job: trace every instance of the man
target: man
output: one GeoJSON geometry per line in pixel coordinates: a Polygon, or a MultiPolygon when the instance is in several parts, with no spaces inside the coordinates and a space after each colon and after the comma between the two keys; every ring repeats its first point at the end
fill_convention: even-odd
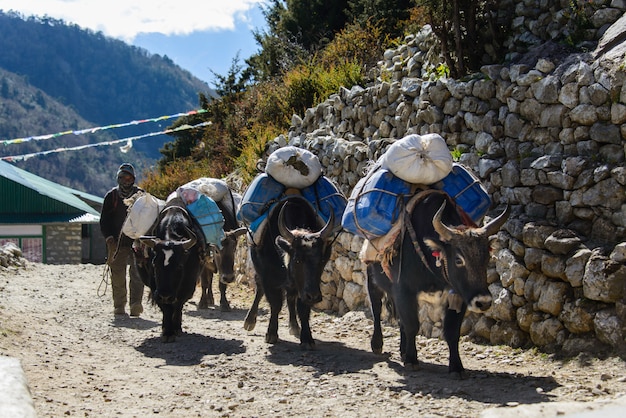
{"type": "Polygon", "coordinates": [[[135,169],[130,163],[124,163],[119,168],[117,174],[117,186],[109,191],[105,196],[100,221],[101,232],[106,239],[107,253],[107,262],[111,271],[111,284],[115,315],[125,315],[125,308],[127,300],[126,273],[129,264],[130,315],[135,317],[140,315],[143,311],[142,301],[144,285],[135,268],[132,257],[132,239],[121,233],[122,227],[126,218],[128,206],[125,205],[124,200],[143,190],[135,185],[135,169]]]}

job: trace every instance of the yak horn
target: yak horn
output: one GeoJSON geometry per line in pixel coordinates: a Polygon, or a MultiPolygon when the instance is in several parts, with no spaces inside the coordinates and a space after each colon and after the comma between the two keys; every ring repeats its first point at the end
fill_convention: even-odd
{"type": "Polygon", "coordinates": [[[480,233],[489,236],[495,234],[506,221],[510,214],[510,207],[508,203],[505,209],[499,216],[492,220],[486,225],[480,228],[480,233]]]}
{"type": "Polygon", "coordinates": [[[286,203],[286,204],[282,206],[280,212],[279,211],[278,223],[278,227],[280,235],[284,237],[288,242],[293,242],[294,238],[294,236],[292,232],[286,226],[284,222],[284,214],[285,206],[289,203],[286,203]]]}
{"type": "Polygon", "coordinates": [[[450,241],[456,232],[455,230],[447,226],[441,221],[442,215],[446,205],[445,200],[434,216],[432,222],[432,224],[435,230],[439,235],[441,240],[445,242],[450,241]]]}
{"type": "Polygon", "coordinates": [[[196,243],[197,241],[197,237],[195,233],[189,228],[185,226],[185,230],[189,235],[189,239],[182,241],[182,245],[184,250],[187,251],[193,247],[196,243]]]}
{"type": "Polygon", "coordinates": [[[322,240],[327,240],[330,236],[331,235],[334,228],[334,212],[331,211],[330,214],[329,218],[325,225],[319,233],[322,240]]]}
{"type": "Polygon", "coordinates": [[[234,230],[228,231],[225,232],[225,236],[228,237],[232,237],[236,238],[242,235],[247,232],[247,228],[245,227],[241,227],[239,228],[234,230]]]}
{"type": "Polygon", "coordinates": [[[157,242],[157,238],[154,236],[141,236],[139,239],[142,244],[145,245],[150,248],[154,248],[156,246],[157,242]]]}
{"type": "Polygon", "coordinates": [[[192,237],[180,243],[182,244],[184,250],[187,251],[193,247],[196,243],[197,240],[195,236],[192,237]]]}

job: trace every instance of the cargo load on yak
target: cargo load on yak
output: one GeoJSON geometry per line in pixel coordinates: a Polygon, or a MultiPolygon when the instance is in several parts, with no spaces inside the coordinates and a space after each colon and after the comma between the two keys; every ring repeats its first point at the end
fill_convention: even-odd
{"type": "Polygon", "coordinates": [[[345,210],[342,217],[342,228],[354,234],[370,240],[386,234],[398,219],[407,201],[414,193],[416,188],[411,184],[394,175],[391,171],[375,166],[365,177],[361,178],[354,188],[350,196],[345,210]]]}
{"type": "Polygon", "coordinates": [[[463,210],[473,221],[475,224],[480,225],[484,217],[491,206],[492,201],[487,191],[480,181],[469,169],[458,163],[453,163],[452,171],[440,181],[430,187],[445,191],[463,210]]]}
{"type": "Polygon", "coordinates": [[[287,188],[302,189],[311,185],[321,176],[322,172],[321,164],[317,156],[308,150],[292,146],[287,146],[278,149],[271,153],[266,163],[265,172],[287,188]]]}
{"type": "Polygon", "coordinates": [[[430,185],[439,181],[448,175],[452,169],[453,159],[445,141],[439,134],[432,133],[424,135],[412,134],[396,141],[390,145],[378,161],[381,167],[390,171],[396,176],[407,182],[415,184],[430,185]]]}
{"type": "Polygon", "coordinates": [[[270,209],[289,195],[300,194],[310,203],[321,218],[326,222],[330,219],[331,213],[334,214],[335,224],[333,229],[336,233],[341,227],[339,220],[343,214],[346,206],[346,198],[331,180],[321,174],[321,164],[317,156],[310,151],[292,146],[287,146],[274,151],[269,157],[266,164],[265,173],[261,173],[255,177],[244,193],[237,215],[238,219],[244,223],[252,233],[256,232],[261,224],[266,219],[270,209]]]}
{"type": "Polygon", "coordinates": [[[217,202],[223,202],[227,206],[232,205],[232,201],[228,185],[222,180],[211,178],[199,178],[181,186],[173,193],[168,198],[168,200],[175,197],[182,199],[189,213],[196,221],[202,230],[204,237],[206,243],[214,245],[221,249],[224,236],[224,226],[225,220],[217,202]]]}
{"type": "Polygon", "coordinates": [[[122,227],[122,233],[133,239],[138,239],[142,236],[148,234],[156,223],[160,212],[165,206],[165,201],[159,199],[144,191],[139,191],[129,198],[124,200],[124,204],[128,206],[127,215],[122,227]]]}
{"type": "Polygon", "coordinates": [[[370,240],[385,236],[400,219],[408,201],[417,193],[424,190],[436,189],[445,191],[468,216],[468,222],[479,224],[491,205],[491,199],[478,179],[465,167],[452,161],[452,156],[443,138],[437,134],[417,135],[413,134],[401,139],[391,145],[353,189],[342,217],[342,227],[354,234],[370,240]]]}

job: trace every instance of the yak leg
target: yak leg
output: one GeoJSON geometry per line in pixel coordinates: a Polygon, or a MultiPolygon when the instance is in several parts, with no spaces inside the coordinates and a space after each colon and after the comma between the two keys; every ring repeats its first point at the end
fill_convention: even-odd
{"type": "Polygon", "coordinates": [[[297,310],[301,325],[302,328],[300,334],[300,345],[305,349],[315,349],[315,342],[312,336],[309,320],[310,320],[311,306],[303,302],[299,299],[297,299],[297,310]]]}
{"type": "Polygon", "coordinates": [[[393,286],[393,291],[395,307],[398,315],[401,329],[401,351],[403,360],[406,367],[417,369],[418,365],[416,345],[415,341],[419,328],[419,322],[417,300],[416,294],[407,289],[401,284],[393,286]]]}
{"type": "Polygon", "coordinates": [[[201,285],[201,297],[198,306],[199,309],[206,309],[210,306],[214,305],[214,298],[212,288],[213,277],[214,271],[209,268],[206,263],[202,270],[200,275],[201,285]]]}
{"type": "Polygon", "coordinates": [[[226,295],[227,284],[220,281],[218,287],[219,285],[220,297],[220,310],[223,312],[229,312],[231,311],[231,307],[226,295]]]}
{"type": "Polygon", "coordinates": [[[407,342],[406,334],[401,322],[399,323],[400,339],[400,350],[401,358],[403,362],[406,357],[406,340],[407,342]]]}
{"type": "Polygon", "coordinates": [[[283,303],[283,293],[281,289],[271,288],[273,289],[265,289],[265,293],[266,299],[270,306],[270,317],[267,331],[265,339],[267,343],[273,344],[278,342],[278,319],[283,303]]]}
{"type": "Polygon", "coordinates": [[[176,328],[174,320],[174,306],[170,304],[161,304],[160,306],[162,313],[162,329],[161,340],[166,343],[170,342],[174,342],[176,337],[176,328]]]}
{"type": "Polygon", "coordinates": [[[464,302],[460,312],[452,309],[447,309],[445,314],[443,331],[445,339],[449,349],[449,372],[459,378],[464,377],[464,368],[461,361],[459,351],[459,346],[460,330],[467,306],[464,302]]]}
{"type": "Polygon", "coordinates": [[[244,321],[244,329],[248,331],[252,331],[255,327],[257,319],[258,312],[258,308],[260,301],[264,294],[264,292],[258,275],[255,275],[255,285],[256,283],[255,296],[253,302],[250,308],[247,313],[246,317],[244,321]]]}
{"type": "Polygon", "coordinates": [[[182,335],[182,318],[183,302],[175,303],[173,321],[174,329],[175,333],[177,336],[182,335]]]}
{"type": "Polygon", "coordinates": [[[288,293],[286,298],[287,300],[287,304],[289,316],[289,328],[290,334],[297,337],[301,337],[301,329],[297,319],[296,307],[296,303],[299,303],[299,299],[297,298],[297,294],[290,294],[288,293]]]}
{"type": "MultiPolygon", "coordinates": [[[[381,323],[382,302],[384,295],[384,291],[377,284],[377,275],[383,272],[379,263],[367,265],[367,288],[373,320],[374,326],[373,334],[371,338],[371,348],[373,353],[381,354],[383,346],[383,337],[381,323]]],[[[383,279],[389,280],[385,276],[383,279]]]]}

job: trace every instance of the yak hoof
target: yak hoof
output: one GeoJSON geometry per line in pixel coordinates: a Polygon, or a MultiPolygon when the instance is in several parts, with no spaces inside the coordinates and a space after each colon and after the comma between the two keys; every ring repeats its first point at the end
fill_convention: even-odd
{"type": "Polygon", "coordinates": [[[209,307],[214,305],[214,300],[208,297],[202,297],[200,300],[198,305],[198,309],[208,309],[209,307]]]}
{"type": "Polygon", "coordinates": [[[278,335],[266,334],[265,338],[265,342],[271,344],[276,344],[278,341],[278,335]]]}
{"type": "Polygon", "coordinates": [[[410,363],[406,363],[406,361],[404,365],[406,370],[411,371],[418,371],[420,368],[419,362],[410,363]]]}
{"type": "Polygon", "coordinates": [[[373,353],[376,354],[382,354],[383,351],[382,346],[378,347],[376,347],[372,346],[371,348],[373,353]]]}
{"type": "Polygon", "coordinates": [[[461,370],[463,371],[451,371],[450,370],[449,375],[452,380],[464,380],[468,378],[468,375],[465,370],[461,370]]]}
{"type": "Polygon", "coordinates": [[[301,334],[301,330],[299,326],[291,326],[289,327],[290,335],[297,337],[299,337],[301,334]]]}
{"type": "Polygon", "coordinates": [[[220,311],[223,312],[231,312],[232,310],[230,304],[227,302],[221,302],[220,305],[220,311]]]}
{"type": "Polygon", "coordinates": [[[316,346],[314,341],[310,341],[312,342],[301,342],[300,345],[302,349],[307,351],[311,351],[316,349],[316,346]]]}
{"type": "Polygon", "coordinates": [[[246,317],[244,323],[244,329],[248,331],[252,331],[255,327],[256,323],[256,317],[250,318],[251,317],[246,317]]]}
{"type": "Polygon", "coordinates": [[[171,343],[175,342],[176,339],[176,335],[164,335],[164,333],[161,337],[161,341],[164,343],[171,343]]]}
{"type": "Polygon", "coordinates": [[[382,337],[379,338],[373,337],[370,342],[371,348],[373,353],[377,354],[381,354],[383,349],[383,341],[382,337]]]}

